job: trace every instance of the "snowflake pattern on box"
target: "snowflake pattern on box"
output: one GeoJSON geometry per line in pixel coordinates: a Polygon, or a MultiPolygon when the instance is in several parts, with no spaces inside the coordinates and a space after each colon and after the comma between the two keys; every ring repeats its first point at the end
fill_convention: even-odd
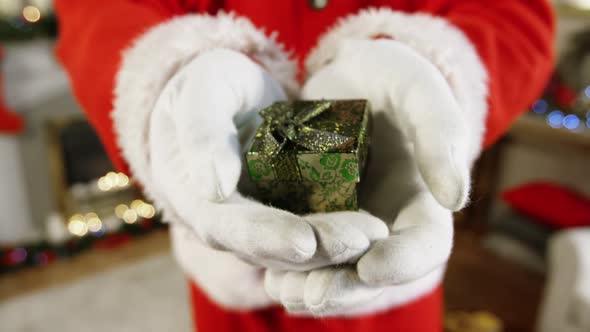
{"type": "Polygon", "coordinates": [[[358,190],[368,153],[369,105],[367,100],[341,100],[327,101],[312,101],[281,102],[271,105],[271,112],[264,113],[265,121],[258,130],[246,157],[249,174],[257,189],[256,198],[271,205],[296,213],[325,212],[347,210],[358,210],[358,190]],[[297,134],[306,130],[305,138],[310,137],[307,132],[314,131],[313,142],[306,142],[299,144],[297,134]],[[320,108],[324,108],[307,118],[303,123],[297,115],[320,108]],[[274,146],[270,154],[266,145],[271,134],[274,146]],[[289,112],[288,116],[284,117],[278,113],[282,119],[276,120],[277,112],[289,112]],[[291,134],[289,139],[284,138],[287,134],[277,133],[277,128],[291,134]]]}

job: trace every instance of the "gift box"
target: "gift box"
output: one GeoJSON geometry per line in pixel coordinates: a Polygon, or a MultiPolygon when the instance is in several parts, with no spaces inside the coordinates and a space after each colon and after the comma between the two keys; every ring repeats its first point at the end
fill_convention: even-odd
{"type": "Polygon", "coordinates": [[[257,187],[256,199],[276,207],[300,214],[315,212],[324,212],[348,210],[358,210],[358,191],[368,153],[370,104],[365,100],[318,100],[316,101],[300,101],[278,102],[259,112],[264,121],[257,131],[251,145],[246,154],[246,160],[250,177],[257,187]]]}

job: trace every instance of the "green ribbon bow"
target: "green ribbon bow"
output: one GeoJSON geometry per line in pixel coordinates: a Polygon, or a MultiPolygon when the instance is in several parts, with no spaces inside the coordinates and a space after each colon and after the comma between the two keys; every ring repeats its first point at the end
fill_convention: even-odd
{"type": "Polygon", "coordinates": [[[286,143],[290,141],[311,151],[324,152],[344,146],[354,140],[354,138],[331,132],[310,127],[305,124],[312,119],[318,116],[329,109],[331,106],[331,101],[318,101],[296,113],[292,103],[278,102],[260,111],[260,115],[263,117],[265,126],[263,134],[262,154],[267,157],[272,157],[278,154],[284,147],[286,143]]]}

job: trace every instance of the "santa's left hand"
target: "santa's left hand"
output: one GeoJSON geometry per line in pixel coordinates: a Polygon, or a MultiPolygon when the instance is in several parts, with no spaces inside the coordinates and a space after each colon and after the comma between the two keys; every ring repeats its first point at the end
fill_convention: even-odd
{"type": "MultiPolygon", "coordinates": [[[[375,241],[355,265],[328,267],[307,272],[266,271],[265,286],[269,295],[292,312],[320,316],[338,315],[386,308],[404,303],[434,288],[441,280],[445,264],[451,252],[453,235],[452,213],[466,205],[469,187],[469,172],[481,139],[470,130],[470,118],[459,105],[444,75],[431,63],[408,46],[392,40],[345,41],[332,62],[314,74],[305,85],[303,95],[305,99],[367,98],[373,106],[370,160],[362,184],[360,206],[387,224],[390,231],[388,237],[375,241]]],[[[358,217],[359,212],[338,212],[340,220],[345,225],[352,216],[358,217]]]]}

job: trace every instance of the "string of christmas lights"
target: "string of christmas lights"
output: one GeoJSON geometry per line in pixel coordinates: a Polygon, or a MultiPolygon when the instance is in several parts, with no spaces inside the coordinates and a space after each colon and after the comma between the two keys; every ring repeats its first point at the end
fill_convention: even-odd
{"type": "MultiPolygon", "coordinates": [[[[60,213],[54,213],[49,215],[46,221],[46,238],[35,243],[29,243],[0,248],[0,273],[8,272],[31,266],[44,266],[60,258],[66,258],[79,254],[85,250],[97,247],[106,248],[115,247],[130,240],[135,236],[144,234],[153,230],[166,227],[161,221],[153,205],[141,199],[135,199],[130,202],[118,204],[110,209],[110,213],[99,214],[95,212],[75,213],[66,220],[60,213]]],[[[133,185],[133,181],[123,173],[110,172],[88,185],[97,188],[99,192],[114,192],[126,189],[133,185]]],[[[77,184],[76,191],[88,191],[89,188],[81,188],[85,185],[77,184]]]]}
{"type": "Polygon", "coordinates": [[[531,111],[538,116],[544,116],[547,125],[553,128],[563,128],[573,132],[583,132],[590,129],[590,86],[586,86],[582,92],[569,98],[572,99],[565,104],[559,102],[559,96],[556,96],[550,92],[545,95],[545,97],[537,100],[532,104],[531,111]]]}

